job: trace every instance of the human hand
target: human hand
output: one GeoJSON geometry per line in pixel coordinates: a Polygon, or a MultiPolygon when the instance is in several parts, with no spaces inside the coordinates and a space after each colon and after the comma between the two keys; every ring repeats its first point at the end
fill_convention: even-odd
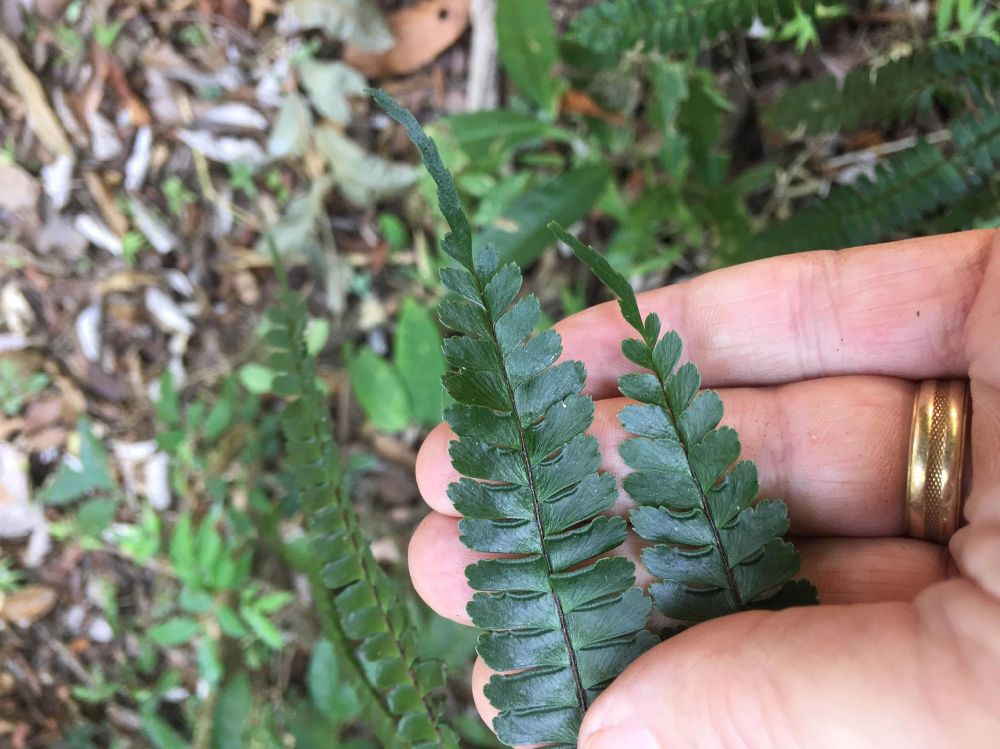
{"type": "MultiPolygon", "coordinates": [[[[738,429],[745,457],[758,463],[762,493],[788,502],[792,534],[802,557],[802,574],[817,585],[823,606],[773,612],[747,612],[700,624],[658,646],[633,663],[590,708],[580,732],[580,746],[587,749],[702,747],[996,747],[1000,735],[1000,233],[981,231],[925,238],[841,251],[786,256],[710,273],[688,282],[639,295],[640,310],[659,312],[665,329],[677,329],[706,386],[717,389],[727,409],[723,423],[738,429]],[[946,376],[972,380],[971,489],[965,504],[966,525],[946,547],[903,537],[905,487],[915,381],[946,376]]],[[[445,491],[456,478],[446,451],[453,434],[442,424],[429,435],[417,460],[417,483],[432,511],[413,535],[409,553],[411,574],[418,593],[440,614],[468,625],[465,567],[482,556],[460,543],[457,517],[445,491]]],[[[573,315],[558,325],[566,357],[584,361],[597,410],[591,431],[601,443],[603,470],[625,473],[616,445],[625,437],[616,417],[625,400],[615,397],[617,376],[634,367],[620,353],[619,342],[631,332],[612,302],[573,315]]],[[[494,714],[481,691],[490,674],[480,660],[473,671],[473,691],[482,716],[489,722],[494,714]]],[[[614,511],[626,512],[625,494],[614,511]]]]}

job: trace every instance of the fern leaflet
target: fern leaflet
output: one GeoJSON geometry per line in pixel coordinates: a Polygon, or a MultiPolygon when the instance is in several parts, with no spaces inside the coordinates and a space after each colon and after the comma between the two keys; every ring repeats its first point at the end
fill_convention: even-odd
{"type": "Polygon", "coordinates": [[[863,68],[850,71],[840,87],[833,76],[805,82],[788,88],[764,113],[764,123],[772,128],[791,132],[801,127],[806,135],[855,129],[868,124],[883,124],[919,109],[927,108],[937,93],[951,94],[964,88],[975,94],[990,91],[1000,82],[1000,46],[988,39],[976,37],[963,43],[951,42],[930,46],[876,68],[863,68]]]}
{"type": "Polygon", "coordinates": [[[750,27],[756,17],[771,25],[793,18],[800,12],[811,12],[816,0],[607,0],[580,13],[572,22],[570,37],[581,45],[598,53],[624,53],[641,42],[645,50],[667,53],[693,51],[722,34],[750,27]]]}
{"type": "Polygon", "coordinates": [[[450,447],[453,465],[465,477],[449,486],[449,496],[463,517],[460,526],[463,543],[479,552],[517,555],[470,564],[465,573],[475,593],[468,609],[474,624],[484,629],[477,648],[485,663],[498,672],[484,688],[489,701],[500,711],[493,726],[503,743],[573,748],[583,713],[597,694],[633,659],[656,640],[645,628],[651,602],[635,585],[635,566],[622,556],[591,560],[620,546],[628,533],[623,519],[605,515],[618,496],[614,476],[598,473],[599,456],[596,439],[584,434],[593,419],[594,403],[581,393],[586,373],[578,361],[556,364],[562,342],[554,330],[531,336],[540,316],[534,296],[515,302],[522,276],[514,263],[501,266],[495,249],[488,247],[473,256],[471,240],[451,179],[434,146],[411,115],[382,92],[374,92],[375,100],[408,131],[437,183],[442,210],[453,230],[444,240],[445,250],[462,266],[442,269],[442,283],[453,294],[440,305],[441,322],[461,334],[445,340],[446,388],[456,401],[446,415],[458,438],[450,447]]]}
{"type": "Polygon", "coordinates": [[[660,320],[654,312],[642,320],[633,291],[625,278],[613,270],[602,256],[555,224],[549,225],[618,297],[623,316],[642,338],[622,341],[623,354],[650,373],[625,374],[618,380],[621,393],[639,403],[624,407],[618,416],[625,430],[637,436],[622,442],[619,454],[634,471],[626,477],[623,485],[638,507],[631,512],[632,530],[653,545],[643,550],[642,559],[657,581],[649,588],[655,606],[667,617],[687,625],[750,608],[815,604],[815,589],[804,580],[792,581],[799,569],[799,557],[793,546],[781,538],[788,528],[787,506],[780,500],[754,501],[758,492],[757,469],[751,461],[737,461],[741,447],[735,430],[718,426],[723,414],[722,402],[715,391],[698,392],[701,377],[691,361],[678,367],[682,346],[679,336],[673,330],[660,337],[660,320]]]}
{"type": "Polygon", "coordinates": [[[753,237],[747,246],[740,248],[738,260],[743,260],[813,249],[851,247],[877,241],[889,237],[893,232],[919,226],[936,210],[955,203],[993,177],[1000,162],[1000,112],[992,111],[981,116],[971,113],[951,122],[952,150],[950,157],[922,139],[912,148],[888,159],[876,169],[874,179],[860,178],[855,186],[835,186],[825,199],[798,211],[789,218],[770,225],[753,237]]]}
{"type": "Polygon", "coordinates": [[[319,582],[332,593],[332,611],[323,587],[315,591],[325,635],[338,647],[370,703],[378,707],[376,729],[385,746],[426,749],[459,746],[450,729],[440,724],[432,693],[444,684],[442,664],[419,659],[414,631],[392,582],[375,561],[344,490],[340,459],[327,409],[317,382],[315,363],[307,352],[305,338],[306,309],[303,300],[286,288],[269,314],[271,326],[266,336],[273,349],[268,362],[277,375],[273,391],[287,400],[281,418],[291,479],[308,522],[308,530],[320,571],[319,582]]]}

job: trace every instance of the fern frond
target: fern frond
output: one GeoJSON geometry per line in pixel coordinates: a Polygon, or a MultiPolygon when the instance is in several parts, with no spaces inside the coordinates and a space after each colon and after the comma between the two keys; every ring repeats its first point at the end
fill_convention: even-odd
{"type": "Polygon", "coordinates": [[[633,291],[625,278],[613,270],[602,256],[555,224],[550,226],[618,297],[623,316],[642,338],[625,340],[621,347],[627,358],[650,373],[623,375],[618,382],[621,393],[639,403],[624,407],[618,416],[625,430],[636,436],[620,443],[620,455],[634,471],[625,478],[624,488],[639,506],[630,513],[633,531],[653,545],[643,550],[642,559],[657,581],[649,588],[655,606],[667,617],[688,624],[751,608],[815,603],[815,588],[803,581],[791,581],[799,569],[799,553],[781,537],[789,529],[786,504],[779,500],[755,500],[759,489],[756,468],[751,461],[738,461],[741,446],[735,430],[719,426],[724,405],[715,391],[698,392],[701,378],[693,362],[678,366],[683,344],[675,331],[660,336],[660,320],[655,313],[642,320],[633,291]]]}
{"type": "Polygon", "coordinates": [[[380,91],[375,100],[406,128],[438,185],[442,211],[454,230],[445,241],[447,251],[461,266],[442,270],[442,283],[452,294],[440,307],[441,322],[461,334],[445,340],[445,354],[449,367],[444,384],[456,402],[446,415],[458,438],[450,447],[453,465],[464,477],[449,487],[449,496],[463,517],[460,526],[463,543],[479,552],[517,555],[470,564],[465,573],[475,593],[468,609],[474,624],[485,629],[477,648],[485,663],[498,672],[485,687],[486,696],[500,712],[493,725],[500,739],[509,745],[532,744],[556,747],[575,747],[579,723],[592,700],[626,665],[655,641],[646,629],[650,600],[635,586],[634,564],[621,556],[592,560],[622,545],[628,533],[623,519],[605,515],[618,496],[614,476],[598,473],[599,457],[597,441],[584,433],[593,419],[593,401],[581,394],[585,376],[581,362],[554,363],[561,352],[561,340],[554,330],[531,336],[539,318],[539,304],[533,296],[515,302],[523,280],[515,263],[500,266],[497,252],[490,246],[474,255],[450,176],[413,116],[380,91]]]}
{"type": "Polygon", "coordinates": [[[908,55],[875,68],[859,68],[848,73],[841,88],[833,75],[791,86],[764,112],[763,121],[769,128],[787,131],[802,130],[806,135],[837,131],[849,131],[868,124],[883,124],[929,106],[937,93],[953,94],[964,89],[976,94],[992,90],[1000,83],[1000,46],[988,39],[976,37],[962,43],[948,42],[919,49],[908,55]]]}
{"type": "Polygon", "coordinates": [[[366,699],[378,709],[372,713],[383,745],[411,749],[457,747],[457,740],[449,729],[439,723],[433,692],[444,684],[442,664],[419,659],[414,631],[395,587],[375,561],[344,489],[340,456],[333,438],[332,424],[319,387],[314,359],[308,355],[305,338],[306,308],[299,296],[285,289],[269,315],[271,327],[266,336],[273,349],[268,361],[275,373],[274,392],[287,400],[280,418],[286,445],[286,458],[320,570],[319,577],[325,589],[315,590],[325,635],[338,645],[366,699]]]}
{"type": "Polygon", "coordinates": [[[569,36],[579,44],[598,53],[623,53],[641,43],[645,50],[666,53],[693,51],[724,33],[749,28],[756,17],[771,25],[794,18],[797,12],[812,12],[816,0],[607,0],[581,12],[572,23],[569,36]]]}
{"type": "Polygon", "coordinates": [[[950,123],[952,141],[950,155],[922,140],[913,147],[888,159],[876,169],[874,179],[860,178],[854,186],[834,186],[827,197],[762,230],[746,246],[739,248],[738,261],[812,249],[852,247],[881,240],[895,232],[913,227],[923,228],[922,222],[936,210],[952,204],[993,177],[1000,162],[1000,112],[994,110],[984,115],[969,114],[950,123]]]}

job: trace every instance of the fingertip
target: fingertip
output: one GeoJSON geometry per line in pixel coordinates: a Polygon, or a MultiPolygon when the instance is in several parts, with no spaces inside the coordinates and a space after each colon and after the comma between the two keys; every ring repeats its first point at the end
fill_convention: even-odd
{"type": "Polygon", "coordinates": [[[427,435],[417,455],[415,470],[416,482],[422,498],[433,510],[445,515],[454,516],[458,515],[447,494],[448,485],[460,477],[452,467],[448,451],[448,445],[456,437],[447,423],[441,423],[427,435]]]}
{"type": "Polygon", "coordinates": [[[494,718],[498,715],[498,711],[487,699],[484,692],[484,688],[494,673],[481,658],[477,657],[473,666],[471,682],[474,703],[484,723],[492,729],[494,718]]]}
{"type": "Polygon", "coordinates": [[[422,520],[413,533],[408,549],[409,570],[414,589],[430,608],[440,615],[462,624],[471,625],[471,621],[465,609],[473,594],[463,571],[468,564],[478,561],[481,557],[461,543],[457,519],[433,512],[422,520]]]}

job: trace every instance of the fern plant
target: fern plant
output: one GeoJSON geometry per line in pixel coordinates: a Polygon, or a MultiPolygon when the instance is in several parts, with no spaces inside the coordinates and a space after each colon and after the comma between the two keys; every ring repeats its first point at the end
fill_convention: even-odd
{"type": "Polygon", "coordinates": [[[722,402],[715,391],[699,392],[700,374],[691,361],[678,367],[682,346],[676,331],[660,335],[660,319],[654,312],[642,320],[631,285],[599,254],[554,223],[549,227],[617,295],[623,317],[641,336],[622,343],[624,356],[649,372],[623,375],[618,381],[621,393],[639,403],[624,407],[618,416],[624,429],[636,437],[621,442],[620,455],[634,471],[625,478],[624,487],[638,507],[631,512],[632,530],[652,544],[641,553],[644,564],[658,581],[649,588],[655,605],[666,617],[685,625],[752,608],[815,604],[817,591],[806,580],[792,580],[799,570],[799,557],[792,544],[781,539],[789,526],[786,504],[778,500],[754,501],[759,489],[755,464],[739,460],[740,444],[735,430],[718,427],[723,414],[722,402]]]}
{"type": "Polygon", "coordinates": [[[592,560],[622,545],[628,533],[624,519],[606,515],[618,496],[614,476],[598,473],[599,455],[596,439],[584,434],[593,419],[594,403],[581,394],[586,372],[578,361],[555,364],[562,342],[554,330],[531,336],[539,320],[539,305],[533,296],[516,301],[522,274],[514,263],[501,266],[495,249],[488,247],[473,256],[471,230],[452,181],[432,141],[424,134],[414,117],[382,92],[374,92],[375,100],[407,130],[437,186],[440,207],[451,228],[441,245],[458,266],[442,269],[441,281],[452,294],[440,305],[441,322],[460,334],[445,340],[446,388],[456,402],[445,415],[458,437],[450,449],[453,465],[465,477],[450,486],[448,494],[461,515],[461,541],[478,552],[516,555],[476,562],[465,571],[475,593],[468,609],[474,624],[484,630],[477,649],[486,664],[497,672],[485,687],[486,696],[499,711],[493,725],[499,739],[510,745],[528,744],[574,748],[580,720],[592,700],[632,660],[656,641],[645,629],[651,601],[635,585],[634,565],[621,556],[592,560]]]}
{"type": "Polygon", "coordinates": [[[961,42],[948,42],[926,47],[876,68],[861,67],[848,73],[841,86],[835,77],[829,76],[789,87],[764,113],[764,123],[774,129],[812,134],[849,130],[871,124],[881,124],[929,107],[936,95],[965,92],[975,97],[995,89],[1000,80],[1000,47],[992,40],[978,37],[961,42]]]}
{"type": "Polygon", "coordinates": [[[983,114],[969,113],[950,123],[951,139],[950,154],[922,140],[913,147],[890,158],[877,168],[873,179],[860,178],[855,186],[835,186],[824,200],[795,212],[790,218],[774,223],[755,235],[749,243],[739,249],[739,260],[813,249],[857,246],[890,236],[894,231],[917,226],[936,210],[955,203],[993,178],[1000,162],[1000,112],[994,109],[983,114]]]}
{"type": "Polygon", "coordinates": [[[374,559],[344,489],[341,463],[323,393],[318,386],[314,359],[308,354],[305,336],[306,309],[301,297],[285,288],[269,314],[270,327],[266,338],[273,348],[268,364],[276,374],[272,390],[287,400],[281,415],[289,474],[306,520],[318,572],[310,577],[324,635],[336,646],[352,683],[361,690],[373,728],[383,745],[405,749],[424,749],[459,746],[453,733],[440,722],[434,692],[443,685],[444,675],[441,663],[420,659],[414,631],[396,588],[374,559]]]}
{"type": "Polygon", "coordinates": [[[693,51],[724,33],[749,28],[756,17],[771,25],[794,18],[799,13],[812,13],[816,0],[607,0],[579,13],[571,25],[570,37],[581,45],[598,53],[623,53],[641,43],[645,50],[667,53],[693,51]]]}

